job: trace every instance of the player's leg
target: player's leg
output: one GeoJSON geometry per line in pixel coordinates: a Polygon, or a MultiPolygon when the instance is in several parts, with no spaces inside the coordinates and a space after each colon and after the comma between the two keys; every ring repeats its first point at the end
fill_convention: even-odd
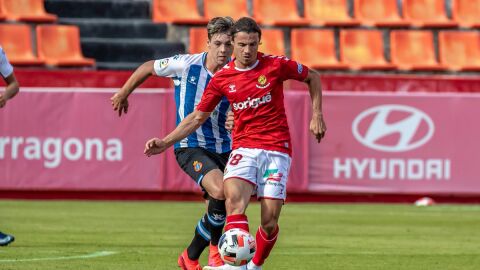
{"type": "Polygon", "coordinates": [[[0,246],[5,246],[13,242],[15,238],[11,235],[5,234],[1,232],[0,233],[0,246]]]}
{"type": "Polygon", "coordinates": [[[206,220],[206,224],[210,233],[210,240],[208,261],[208,265],[213,266],[219,266],[224,264],[223,260],[222,260],[218,251],[218,242],[222,234],[226,216],[225,197],[223,187],[223,172],[218,169],[214,169],[207,173],[207,174],[202,181],[202,186],[209,195],[208,202],[207,213],[205,216],[206,220]]]}
{"type": "Polygon", "coordinates": [[[225,229],[225,231],[235,228],[240,228],[249,232],[248,219],[245,212],[253,192],[255,190],[258,176],[258,164],[259,162],[258,155],[262,150],[256,149],[240,148],[233,151],[230,156],[228,164],[226,165],[224,179],[224,190],[226,198],[227,219],[225,229]]]}
{"type": "MultiPolygon", "coordinates": [[[[223,190],[223,174],[218,165],[214,155],[202,148],[184,148],[175,150],[177,161],[184,171],[198,184],[199,184],[206,193],[205,197],[208,201],[207,211],[200,219],[195,229],[194,236],[190,244],[179,258],[179,266],[185,269],[190,269],[189,265],[191,266],[198,265],[198,259],[203,251],[210,243],[211,239],[218,244],[218,239],[220,238],[225,219],[226,214],[223,190]],[[181,266],[183,264],[188,266],[181,266]]],[[[217,263],[223,263],[220,259],[217,263]]]]}
{"type": "Polygon", "coordinates": [[[286,197],[286,189],[289,171],[291,162],[291,158],[286,154],[274,151],[265,151],[265,166],[262,172],[262,176],[258,181],[257,197],[261,200],[261,224],[256,233],[256,240],[257,248],[254,256],[247,266],[247,269],[252,270],[262,269],[261,267],[275,245],[279,231],[278,222],[282,206],[286,197]]]}

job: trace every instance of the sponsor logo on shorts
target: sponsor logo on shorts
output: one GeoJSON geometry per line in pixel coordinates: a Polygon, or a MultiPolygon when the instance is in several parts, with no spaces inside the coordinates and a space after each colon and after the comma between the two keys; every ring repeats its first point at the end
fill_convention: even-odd
{"type": "Polygon", "coordinates": [[[202,169],[203,165],[202,163],[198,161],[194,161],[193,163],[193,167],[196,172],[198,172],[202,169]]]}
{"type": "Polygon", "coordinates": [[[278,172],[278,169],[269,169],[271,170],[266,170],[266,171],[263,177],[264,178],[268,181],[280,182],[282,180],[283,174],[278,172]]]}

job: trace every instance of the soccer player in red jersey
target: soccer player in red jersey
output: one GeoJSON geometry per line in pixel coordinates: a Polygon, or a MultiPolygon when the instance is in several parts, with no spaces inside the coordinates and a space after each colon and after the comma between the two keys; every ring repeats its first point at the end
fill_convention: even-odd
{"type": "Polygon", "coordinates": [[[245,212],[252,194],[256,193],[261,205],[261,224],[256,233],[257,250],[252,260],[245,266],[237,267],[226,265],[218,267],[204,267],[204,270],[223,269],[242,269],[259,270],[275,244],[279,232],[278,221],[283,203],[286,198],[286,187],[291,161],[292,146],[283,101],[283,81],[291,79],[305,82],[308,86],[312,101],[312,118],[310,124],[310,130],[319,142],[325,136],[326,126],[323,118],[321,85],[318,73],[301,64],[281,56],[266,55],[257,51],[262,32],[254,20],[245,17],[238,20],[232,28],[235,59],[214,75],[195,111],[183,120],[174,131],[162,139],[155,138],[146,142],[145,153],[148,156],[161,153],[169,147],[192,132],[203,123],[225,95],[230,102],[234,113],[233,149],[224,173],[224,189],[226,198],[227,218],[225,230],[237,228],[249,231],[248,220],[245,212]]]}

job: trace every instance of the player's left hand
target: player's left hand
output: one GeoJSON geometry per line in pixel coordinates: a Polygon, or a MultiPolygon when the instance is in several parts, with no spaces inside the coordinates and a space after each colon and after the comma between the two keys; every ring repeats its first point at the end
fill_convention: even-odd
{"type": "Polygon", "coordinates": [[[231,111],[229,111],[227,115],[227,118],[225,123],[225,127],[228,131],[232,131],[234,126],[234,113],[231,111]]]}
{"type": "Polygon", "coordinates": [[[0,94],[0,108],[3,108],[6,104],[7,100],[3,94],[0,94]]]}
{"type": "Polygon", "coordinates": [[[153,138],[148,141],[147,142],[145,146],[144,153],[146,155],[149,157],[153,155],[155,155],[163,153],[168,147],[166,143],[162,140],[158,138],[153,138]]]}
{"type": "Polygon", "coordinates": [[[316,138],[319,143],[323,138],[325,135],[326,130],[327,130],[325,122],[323,118],[323,114],[319,113],[321,114],[314,114],[312,117],[310,124],[310,131],[316,138]]]}

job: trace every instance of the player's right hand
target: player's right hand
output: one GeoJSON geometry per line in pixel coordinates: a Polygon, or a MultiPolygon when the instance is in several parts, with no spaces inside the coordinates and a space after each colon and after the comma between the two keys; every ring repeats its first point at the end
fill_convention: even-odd
{"type": "Polygon", "coordinates": [[[144,153],[146,155],[149,157],[153,155],[156,155],[164,152],[168,147],[166,143],[162,140],[158,138],[153,138],[149,140],[148,140],[145,146],[144,153]]]}
{"type": "Polygon", "coordinates": [[[115,94],[110,98],[112,106],[114,110],[114,111],[118,111],[119,116],[121,116],[123,111],[126,114],[128,111],[129,104],[127,98],[119,92],[115,94]]]}
{"type": "Polygon", "coordinates": [[[0,108],[3,108],[6,104],[7,101],[4,95],[0,94],[0,108]]]}

